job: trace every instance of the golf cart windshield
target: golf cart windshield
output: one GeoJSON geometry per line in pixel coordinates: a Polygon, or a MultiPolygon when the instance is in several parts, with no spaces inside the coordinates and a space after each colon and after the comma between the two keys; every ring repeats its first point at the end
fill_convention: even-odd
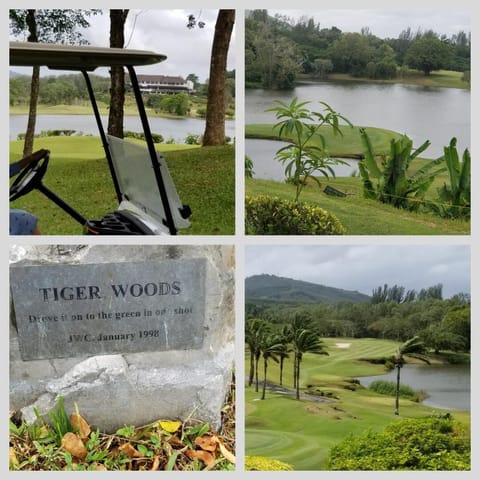
{"type": "MultiPolygon", "coordinates": [[[[122,197],[122,202],[119,209],[124,210],[141,211],[165,224],[166,216],[161,200],[158,194],[158,188],[148,150],[143,146],[111,136],[107,135],[109,145],[122,197]]],[[[190,222],[183,215],[187,216],[176,190],[166,164],[162,155],[157,152],[157,159],[170,203],[175,224],[177,228],[186,228],[190,226],[190,222]]]]}
{"type": "Polygon", "coordinates": [[[10,65],[19,66],[45,66],[51,69],[79,71],[83,74],[102,142],[119,205],[117,210],[98,220],[87,220],[40,182],[35,187],[64,209],[85,227],[86,231],[96,234],[157,234],[176,234],[178,229],[189,227],[190,208],[181,204],[173,182],[163,157],[156,151],[134,67],[154,64],[165,60],[166,56],[155,52],[114,48],[107,48],[34,43],[30,42],[10,42],[10,65]],[[146,148],[106,134],[91,82],[88,74],[100,67],[111,67],[120,66],[126,68],[130,85],[134,94],[146,142],[146,148]]]}

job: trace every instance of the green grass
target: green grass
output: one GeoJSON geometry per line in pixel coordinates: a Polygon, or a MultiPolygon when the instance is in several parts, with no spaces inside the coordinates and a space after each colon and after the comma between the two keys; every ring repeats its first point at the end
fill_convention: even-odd
{"type": "MultiPolygon", "coordinates": [[[[196,146],[161,144],[157,148],[164,153],[169,169],[178,191],[181,201],[192,209],[191,227],[178,233],[189,235],[234,235],[235,219],[235,159],[233,146],[200,148],[196,146]]],[[[34,149],[47,148],[52,152],[47,173],[43,183],[88,219],[96,219],[113,210],[118,206],[109,170],[99,138],[90,136],[81,137],[49,137],[36,139],[34,149]]],[[[34,191],[11,203],[9,207],[27,210],[39,217],[39,227],[42,234],[57,235],[82,235],[82,226],[38,191],[34,191]]],[[[10,145],[10,161],[18,159],[22,156],[23,142],[14,140],[10,145]]]]}
{"type": "MultiPolygon", "coordinates": [[[[347,231],[347,235],[463,235],[470,233],[470,223],[462,220],[446,220],[432,214],[420,214],[398,209],[380,202],[363,198],[363,184],[361,177],[339,177],[332,179],[321,178],[322,185],[321,190],[314,181],[302,190],[300,201],[319,206],[336,215],[347,231]],[[347,194],[347,197],[334,197],[326,195],[323,191],[327,184],[347,194]]],[[[363,153],[363,149],[358,126],[352,128],[343,126],[341,135],[334,135],[330,127],[323,127],[320,133],[324,136],[329,154],[333,157],[353,157],[363,153]]],[[[293,200],[295,196],[295,187],[286,183],[252,178],[246,180],[245,191],[247,195],[268,195],[293,200]]],[[[402,135],[394,131],[370,127],[365,127],[374,149],[377,155],[387,154],[390,150],[390,143],[393,138],[398,138],[402,135]]],[[[270,124],[252,124],[245,127],[246,138],[278,139],[278,131],[270,124]]],[[[449,181],[446,172],[436,177],[425,197],[427,201],[435,201],[437,193],[437,188],[449,181]]],[[[408,174],[413,174],[430,160],[416,157],[411,164],[408,174]]],[[[319,137],[313,137],[312,142],[319,145],[319,137]]]]}
{"type": "MultiPolygon", "coordinates": [[[[352,378],[384,373],[384,366],[358,361],[358,359],[387,356],[392,354],[397,346],[396,342],[373,339],[337,339],[325,339],[329,356],[305,355],[301,368],[301,386],[303,390],[309,384],[312,390],[319,389],[337,396],[339,400],[329,403],[321,403],[304,400],[298,401],[288,395],[267,391],[265,400],[260,400],[261,392],[255,393],[254,386],[246,388],[245,399],[245,435],[246,455],[265,456],[291,464],[295,470],[321,470],[330,448],[351,434],[359,434],[368,429],[380,431],[388,424],[399,418],[394,415],[394,399],[365,389],[351,391],[344,388],[352,378]],[[350,348],[338,348],[337,343],[350,343],[350,348]]],[[[409,418],[430,415],[435,409],[401,398],[400,405],[400,418],[409,418]]],[[[292,360],[287,360],[284,370],[284,386],[292,388],[292,360]]],[[[277,364],[270,362],[268,369],[268,380],[278,384],[279,369],[277,364]]],[[[470,422],[470,415],[466,412],[454,412],[455,418],[466,423],[470,422]]]]}
{"type": "MultiPolygon", "coordinates": [[[[435,215],[415,213],[398,209],[380,202],[363,198],[360,178],[340,177],[326,181],[323,180],[321,189],[316,185],[308,185],[302,190],[300,201],[320,207],[335,215],[346,229],[346,235],[468,235],[470,231],[470,223],[465,221],[443,219],[435,215]],[[330,185],[348,194],[346,197],[336,197],[325,194],[323,190],[326,185],[330,185]]],[[[245,179],[245,195],[268,195],[293,200],[295,196],[295,186],[268,180],[245,179]]]]}
{"type": "Polygon", "coordinates": [[[411,84],[423,86],[468,89],[470,88],[470,83],[462,80],[463,72],[450,71],[444,70],[433,71],[429,76],[425,76],[422,72],[414,70],[409,70],[407,74],[403,77],[397,77],[393,79],[385,80],[376,80],[368,78],[364,78],[354,77],[348,74],[329,74],[327,81],[361,81],[371,83],[392,83],[411,84]]]}
{"type": "MultiPolygon", "coordinates": [[[[363,150],[359,130],[362,126],[354,126],[353,128],[346,126],[341,126],[342,135],[335,135],[331,127],[327,126],[322,126],[319,131],[324,138],[327,146],[328,154],[333,157],[348,157],[362,154],[363,150]]],[[[372,143],[374,150],[379,154],[386,154],[390,148],[390,140],[393,138],[399,138],[403,135],[390,130],[372,127],[364,127],[372,143]]],[[[250,124],[245,126],[245,137],[249,138],[272,139],[277,140],[286,139],[289,137],[278,137],[278,129],[274,129],[272,124],[250,124]]],[[[312,143],[320,146],[320,141],[317,136],[313,138],[312,143]]]]}

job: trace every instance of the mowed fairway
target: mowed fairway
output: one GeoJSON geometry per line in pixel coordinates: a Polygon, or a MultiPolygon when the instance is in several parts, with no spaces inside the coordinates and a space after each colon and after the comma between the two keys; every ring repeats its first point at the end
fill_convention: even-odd
{"type": "MultiPolygon", "coordinates": [[[[255,386],[247,387],[245,400],[246,410],[246,455],[257,455],[277,459],[291,464],[295,470],[322,470],[330,448],[351,434],[358,434],[369,429],[380,431],[389,423],[399,418],[418,417],[430,414],[435,410],[407,400],[400,401],[400,417],[394,415],[394,399],[361,388],[353,391],[344,388],[352,384],[347,381],[356,377],[384,373],[384,367],[363,362],[357,359],[387,356],[394,353],[397,342],[369,339],[325,339],[329,356],[305,355],[301,368],[301,388],[311,385],[310,390],[332,394],[338,398],[327,402],[325,397],[320,397],[318,402],[304,399],[298,401],[292,396],[267,390],[266,399],[260,401],[262,384],[259,385],[259,393],[255,392],[255,386]]],[[[292,389],[292,363],[289,358],[284,365],[283,385],[292,389]]],[[[268,363],[268,380],[273,383],[279,383],[279,367],[273,362],[268,363]]],[[[455,412],[454,417],[459,420],[469,422],[470,416],[465,412],[455,412]]]]}
{"type": "MultiPolygon", "coordinates": [[[[163,153],[182,203],[189,205],[192,210],[191,227],[178,232],[187,235],[222,235],[233,234],[235,230],[235,166],[234,145],[219,147],[201,147],[189,145],[159,144],[155,147],[163,153]]],[[[35,140],[34,150],[42,148],[49,149],[51,153],[48,169],[43,183],[87,219],[98,219],[115,210],[118,206],[113,184],[101,142],[99,137],[85,136],[57,137],[41,137],[35,140]]],[[[42,234],[55,235],[78,235],[83,233],[83,228],[78,222],[38,191],[34,190],[10,204],[10,208],[27,210],[37,216],[42,234]]],[[[23,141],[11,141],[10,146],[10,162],[22,158],[23,141]]]]}

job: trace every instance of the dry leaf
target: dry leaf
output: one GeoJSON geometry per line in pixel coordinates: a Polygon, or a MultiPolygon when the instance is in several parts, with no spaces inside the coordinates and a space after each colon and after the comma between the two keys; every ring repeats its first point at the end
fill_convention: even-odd
{"type": "Polygon", "coordinates": [[[207,469],[208,469],[212,468],[215,464],[215,460],[213,456],[213,455],[206,451],[199,450],[199,451],[192,450],[188,450],[185,452],[190,459],[198,458],[199,459],[206,465],[207,469]]]}
{"type": "Polygon", "coordinates": [[[125,443],[119,447],[119,450],[129,457],[130,458],[139,458],[144,456],[129,443],[125,443]]]}
{"type": "Polygon", "coordinates": [[[107,468],[102,464],[95,464],[94,470],[97,471],[107,471],[107,468]]]}
{"type": "Polygon", "coordinates": [[[195,444],[201,448],[203,450],[214,452],[216,451],[218,443],[218,439],[216,436],[204,435],[195,439],[195,444]]]}
{"type": "Polygon", "coordinates": [[[158,455],[155,455],[153,460],[153,464],[151,470],[152,471],[157,471],[159,469],[160,463],[160,459],[158,455]]]}
{"type": "Polygon", "coordinates": [[[70,422],[72,426],[77,432],[79,436],[82,440],[86,440],[90,434],[91,430],[89,425],[81,415],[77,413],[72,413],[70,417],[70,422]]]}
{"type": "Polygon", "coordinates": [[[233,454],[229,451],[227,449],[223,444],[222,442],[219,442],[219,446],[221,454],[225,457],[225,459],[234,464],[236,463],[236,458],[234,454],[233,454]]]}
{"type": "Polygon", "coordinates": [[[87,455],[87,451],[83,442],[76,434],[71,432],[67,432],[62,439],[62,448],[70,453],[75,457],[80,459],[84,459],[87,455]]]}
{"type": "Polygon", "coordinates": [[[19,462],[16,455],[14,447],[10,447],[9,450],[9,458],[10,464],[15,465],[13,466],[18,467],[19,463],[19,462]]]}
{"type": "Polygon", "coordinates": [[[181,422],[175,421],[167,421],[161,420],[158,422],[161,428],[169,433],[173,433],[177,431],[180,427],[181,426],[181,422]]]}

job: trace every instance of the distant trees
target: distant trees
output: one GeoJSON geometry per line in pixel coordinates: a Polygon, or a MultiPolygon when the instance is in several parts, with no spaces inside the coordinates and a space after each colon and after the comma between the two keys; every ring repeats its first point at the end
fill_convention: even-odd
{"type": "Polygon", "coordinates": [[[443,68],[467,73],[466,80],[470,69],[470,59],[471,41],[469,32],[460,31],[449,38],[431,31],[414,31],[410,28],[404,29],[397,38],[388,38],[382,39],[373,35],[368,27],[362,28],[361,32],[342,32],[338,27],[324,28],[306,15],[297,20],[278,15],[270,16],[267,10],[253,10],[246,13],[245,30],[245,75],[246,85],[268,88],[293,88],[299,75],[304,74],[324,78],[331,72],[378,79],[394,78],[400,68],[414,68],[428,74],[434,69],[443,68]],[[414,57],[418,53],[418,63],[414,57]]]}
{"type": "Polygon", "coordinates": [[[430,75],[431,71],[447,68],[451,65],[452,57],[452,50],[449,45],[433,35],[425,35],[425,36],[415,39],[409,47],[406,53],[404,61],[409,67],[420,70],[426,75],[430,75]]]}
{"type": "Polygon", "coordinates": [[[431,331],[441,331],[453,338],[460,337],[461,342],[441,345],[440,350],[452,350],[456,352],[469,352],[471,344],[470,317],[470,295],[460,293],[448,299],[443,299],[443,285],[439,284],[417,290],[409,290],[400,285],[391,285],[385,284],[373,289],[370,302],[354,303],[347,301],[332,304],[324,303],[282,304],[246,303],[246,318],[261,318],[273,325],[276,331],[288,328],[296,316],[307,318],[308,329],[317,332],[320,337],[349,337],[356,338],[367,337],[389,339],[401,342],[418,335],[428,349],[434,350],[438,349],[440,339],[430,336],[431,331]]]}

